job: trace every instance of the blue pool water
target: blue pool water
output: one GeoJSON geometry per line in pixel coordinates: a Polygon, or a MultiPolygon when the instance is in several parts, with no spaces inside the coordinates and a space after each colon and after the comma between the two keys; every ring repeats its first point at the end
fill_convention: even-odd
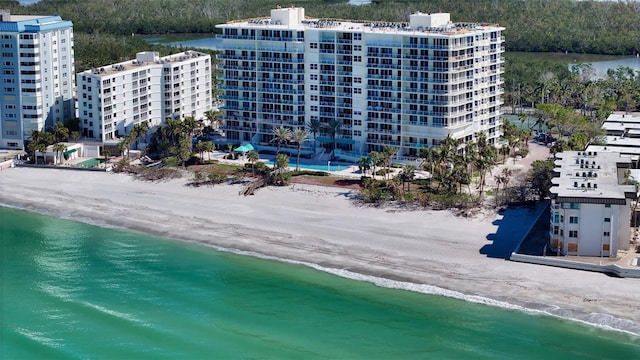
{"type": "MultiPolygon", "coordinates": [[[[299,165],[300,169],[306,170],[323,171],[328,171],[332,172],[345,170],[350,167],[346,165],[322,164],[304,164],[302,163],[299,165]]],[[[295,161],[289,161],[289,167],[294,167],[295,169],[296,165],[295,161]]],[[[270,166],[274,166],[274,162],[271,160],[264,162],[270,166]]]]}

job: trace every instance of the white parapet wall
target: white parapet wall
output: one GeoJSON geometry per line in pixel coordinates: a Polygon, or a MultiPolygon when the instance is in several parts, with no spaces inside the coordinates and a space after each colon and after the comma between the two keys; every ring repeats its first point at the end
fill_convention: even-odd
{"type": "Polygon", "coordinates": [[[603,265],[566,260],[562,258],[537,256],[518,254],[514,252],[511,255],[510,260],[520,262],[552,266],[581,270],[613,274],[620,277],[627,278],[640,278],[640,267],[634,268],[621,267],[614,264],[603,265]]]}
{"type": "Polygon", "coordinates": [[[7,161],[0,162],[0,171],[1,171],[14,167],[14,163],[13,159],[9,159],[11,160],[5,160],[7,161]]]}

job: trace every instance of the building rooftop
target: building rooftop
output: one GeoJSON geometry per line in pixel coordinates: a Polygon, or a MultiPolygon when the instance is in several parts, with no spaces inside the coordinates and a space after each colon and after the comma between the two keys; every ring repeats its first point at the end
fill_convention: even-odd
{"type": "Polygon", "coordinates": [[[633,113],[617,112],[613,112],[605,121],[605,123],[633,123],[640,124],[640,113],[633,113]]]}
{"type": "Polygon", "coordinates": [[[631,166],[631,160],[627,157],[622,157],[619,153],[587,151],[580,152],[572,151],[566,151],[556,154],[555,166],[556,176],[552,181],[551,193],[555,195],[557,202],[600,203],[625,204],[626,198],[635,198],[635,187],[631,185],[624,185],[624,172],[631,166]]]}
{"type": "Polygon", "coordinates": [[[62,20],[60,16],[36,15],[11,15],[7,10],[0,10],[0,31],[7,32],[34,32],[42,30],[47,30],[59,28],[70,27],[72,26],[71,21],[62,20]]]}
{"type": "Polygon", "coordinates": [[[144,52],[138,53],[135,60],[130,60],[119,63],[91,69],[83,72],[83,74],[91,74],[101,76],[110,76],[117,73],[139,69],[152,64],[164,64],[179,63],[190,59],[210,55],[195,51],[186,51],[179,53],[173,54],[159,58],[158,52],[144,52]]]}
{"type": "Polygon", "coordinates": [[[290,7],[292,8],[279,8],[271,11],[271,17],[266,17],[234,21],[215,26],[221,28],[247,28],[254,27],[258,29],[295,29],[300,30],[315,29],[338,30],[342,31],[349,30],[371,33],[404,33],[418,35],[432,35],[437,34],[445,36],[464,34],[475,31],[491,28],[498,30],[505,29],[496,24],[478,23],[454,23],[449,20],[450,13],[438,13],[428,14],[417,12],[411,15],[409,22],[383,22],[305,18],[304,8],[290,7]]]}

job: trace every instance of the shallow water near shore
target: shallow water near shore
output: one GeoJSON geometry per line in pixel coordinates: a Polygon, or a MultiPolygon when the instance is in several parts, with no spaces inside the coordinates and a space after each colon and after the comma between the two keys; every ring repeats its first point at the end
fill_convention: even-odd
{"type": "Polygon", "coordinates": [[[382,288],[366,282],[341,278],[303,266],[220,252],[202,245],[179,242],[0,207],[0,358],[225,358],[308,359],[312,358],[369,359],[477,358],[498,359],[637,358],[640,354],[640,339],[623,333],[605,330],[555,318],[471,303],[446,297],[382,288]]]}

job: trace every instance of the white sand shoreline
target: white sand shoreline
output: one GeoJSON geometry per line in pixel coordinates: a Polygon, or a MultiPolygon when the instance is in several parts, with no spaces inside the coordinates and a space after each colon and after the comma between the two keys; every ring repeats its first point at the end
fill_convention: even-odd
{"type": "MultiPolygon", "coordinates": [[[[501,216],[492,214],[472,219],[457,218],[444,211],[394,211],[358,206],[349,200],[351,194],[343,189],[296,185],[288,188],[264,188],[251,198],[238,196],[239,187],[226,185],[196,188],[184,186],[186,179],[159,183],[135,181],[127,175],[28,168],[16,168],[0,172],[0,203],[55,216],[132,230],[175,239],[204,243],[221,249],[316,266],[325,271],[360,274],[374,283],[387,279],[408,283],[403,287],[425,288],[431,286],[464,294],[463,299],[470,301],[475,297],[560,316],[629,332],[640,336],[640,279],[613,278],[602,274],[505,261],[479,253],[482,248],[493,243],[486,237],[496,233],[501,216]]],[[[512,220],[527,223],[526,209],[512,220]]]]}

